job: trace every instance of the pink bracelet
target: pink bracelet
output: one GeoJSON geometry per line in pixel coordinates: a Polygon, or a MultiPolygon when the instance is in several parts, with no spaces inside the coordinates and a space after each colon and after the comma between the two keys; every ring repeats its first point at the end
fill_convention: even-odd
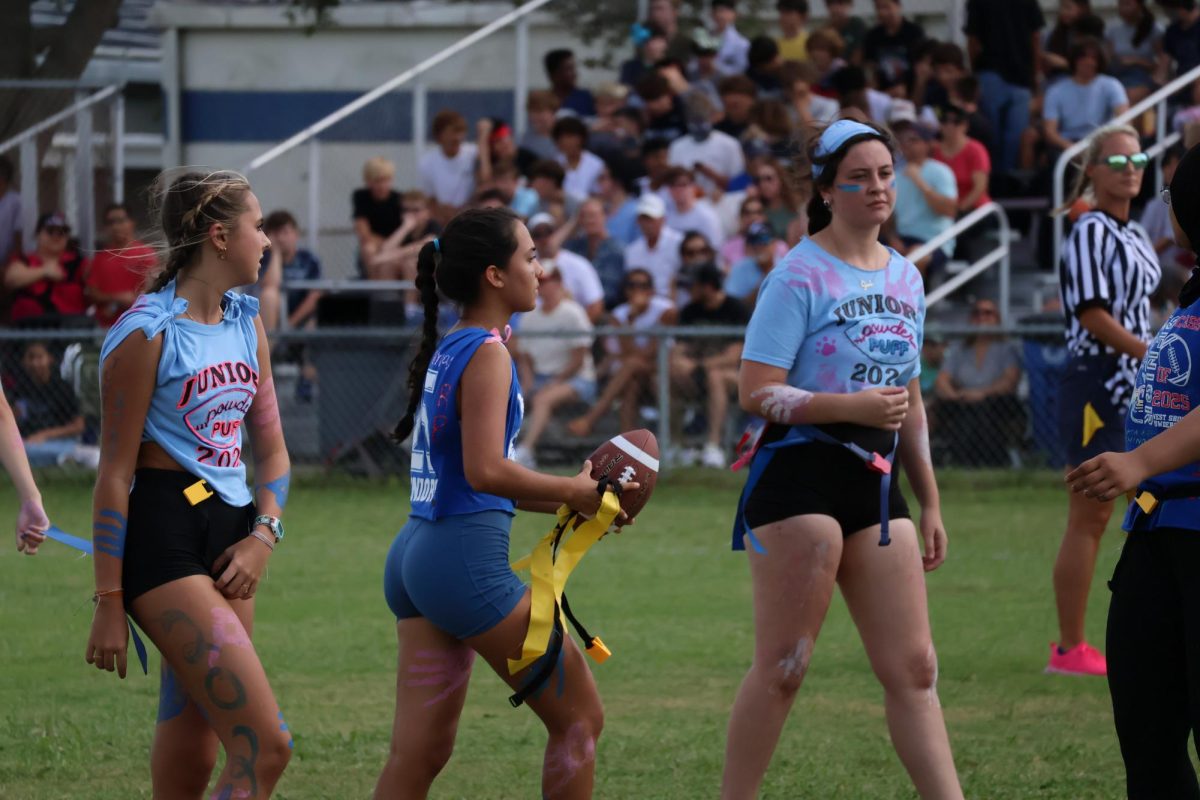
{"type": "Polygon", "coordinates": [[[272,552],[275,548],[275,543],[264,534],[255,529],[251,529],[250,535],[267,545],[272,552]]]}

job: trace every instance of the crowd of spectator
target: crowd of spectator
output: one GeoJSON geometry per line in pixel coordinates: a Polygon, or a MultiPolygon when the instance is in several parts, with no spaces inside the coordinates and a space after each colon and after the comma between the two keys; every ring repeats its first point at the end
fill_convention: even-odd
{"type": "MultiPolygon", "coordinates": [[[[540,308],[516,323],[518,355],[533,415],[518,452],[529,462],[556,414],[569,435],[587,436],[615,404],[622,428],[638,427],[659,386],[655,338],[639,334],[594,341],[593,326],[648,328],[668,324],[734,324],[752,311],[761,280],[808,230],[800,141],[839,116],[867,119],[890,126],[899,144],[897,213],[882,233],[888,245],[909,254],[997,195],[1045,194],[1057,155],[1171,78],[1200,64],[1200,11],[1195,0],[1121,0],[1107,25],[1085,0],[1060,0],[1056,17],[1046,19],[1037,0],[967,0],[964,47],[932,38],[899,0],[873,0],[873,19],[857,17],[849,0],[825,0],[819,24],[808,0],[777,0],[775,27],[753,36],[733,0],[711,0],[704,12],[673,0],[649,0],[647,16],[630,31],[633,54],[606,79],[584,86],[574,52],[557,48],[544,55],[545,87],[529,92],[520,136],[511,120],[484,117],[471,126],[460,111],[442,108],[434,116],[416,187],[397,188],[395,164],[383,155],[368,160],[351,202],[358,275],[367,280],[414,279],[417,252],[460,209],[473,205],[510,207],[527,222],[546,271],[540,308]],[[519,335],[564,330],[562,339],[519,335]]],[[[154,253],[136,240],[127,208],[115,205],[105,211],[106,248],[88,260],[73,246],[67,221],[58,213],[43,214],[30,238],[23,238],[11,164],[0,157],[0,257],[4,261],[4,315],[16,324],[54,317],[107,325],[129,304],[154,253]]],[[[738,342],[691,338],[672,344],[669,379],[686,400],[675,419],[698,446],[690,456],[714,466],[723,461],[738,342]]],[[[297,220],[283,210],[269,214],[264,227],[274,246],[264,258],[258,293],[268,328],[312,326],[326,297],[288,285],[322,277],[318,258],[300,246],[297,220]]],[[[971,342],[978,366],[971,375],[969,354],[949,353],[936,385],[947,426],[973,425],[975,394],[999,387],[989,336],[971,342]]],[[[1173,247],[1163,209],[1149,203],[1142,220],[1175,279],[1187,272],[1187,256],[1173,247]]],[[[916,261],[929,283],[939,281],[949,260],[970,256],[974,236],[962,235],[916,261]]],[[[1173,102],[1169,124],[1181,130],[1200,120],[1200,81],[1173,102]]],[[[405,316],[414,322],[422,313],[414,293],[408,293],[405,316]]],[[[1155,128],[1152,112],[1136,121],[1148,135],[1155,128]]],[[[301,350],[292,353],[312,379],[301,350]]]]}

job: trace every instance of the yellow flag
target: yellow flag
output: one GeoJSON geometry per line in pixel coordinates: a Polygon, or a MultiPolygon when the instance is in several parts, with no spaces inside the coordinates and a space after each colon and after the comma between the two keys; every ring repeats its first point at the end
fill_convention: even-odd
{"type": "Polygon", "coordinates": [[[1101,419],[1090,402],[1085,404],[1083,416],[1083,431],[1082,446],[1087,447],[1099,429],[1105,427],[1105,423],[1101,419]]]}

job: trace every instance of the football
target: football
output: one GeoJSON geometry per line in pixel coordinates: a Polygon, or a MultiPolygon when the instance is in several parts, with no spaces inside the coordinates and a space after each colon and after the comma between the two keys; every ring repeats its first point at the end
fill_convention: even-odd
{"type": "Polygon", "coordinates": [[[622,483],[635,482],[640,484],[638,489],[622,493],[621,506],[630,519],[635,518],[649,500],[657,479],[659,464],[659,450],[656,438],[650,430],[640,429],[617,435],[600,446],[588,457],[592,464],[592,477],[598,480],[607,477],[622,483]]]}

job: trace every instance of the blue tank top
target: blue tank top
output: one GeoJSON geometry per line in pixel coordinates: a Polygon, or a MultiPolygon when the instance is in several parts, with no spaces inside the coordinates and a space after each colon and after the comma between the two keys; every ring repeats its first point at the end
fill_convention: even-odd
{"type": "MultiPolygon", "coordinates": [[[[463,459],[462,431],[458,413],[458,391],[461,377],[476,350],[485,343],[501,343],[498,337],[480,328],[463,328],[444,337],[434,354],[426,373],[421,401],[417,408],[411,451],[411,516],[432,521],[443,517],[497,509],[512,514],[516,505],[511,499],[475,491],[466,480],[463,459]]],[[[504,445],[506,458],[511,458],[524,413],[524,404],[514,363],[508,397],[504,445]]]]}
{"type": "MultiPolygon", "coordinates": [[[[1193,381],[1193,368],[1200,369],[1200,300],[1177,311],[1164,324],[1151,344],[1137,374],[1126,425],[1126,450],[1132,450],[1175,424],[1200,404],[1200,372],[1193,381]]],[[[1193,497],[1163,501],[1151,515],[1141,515],[1136,504],[1131,504],[1124,523],[1125,530],[1142,530],[1164,527],[1200,530],[1200,485],[1200,461],[1195,461],[1176,470],[1155,476],[1140,487],[1153,493],[1194,488],[1193,497]]]]}
{"type": "Polygon", "coordinates": [[[256,298],[227,291],[223,300],[224,316],[218,325],[206,325],[181,316],[189,302],[176,296],[174,280],[158,292],[142,295],[118,320],[106,335],[101,352],[101,376],[105,359],[130,335],[139,331],[149,340],[162,333],[162,347],[154,390],[144,425],[142,440],[158,443],[182,468],[208,482],[209,488],[232,506],[245,506],[252,501],[243,460],[243,420],[255,397],[259,381],[257,353],[258,339],[254,321],[259,305],[256,298]]]}

